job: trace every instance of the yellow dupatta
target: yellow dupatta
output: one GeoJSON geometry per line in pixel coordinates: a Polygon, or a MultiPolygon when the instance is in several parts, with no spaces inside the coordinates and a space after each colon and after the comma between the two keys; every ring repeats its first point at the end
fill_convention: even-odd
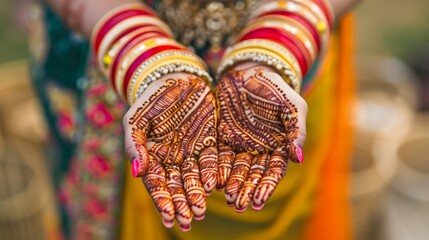
{"type": "Polygon", "coordinates": [[[120,239],[249,239],[319,239],[351,239],[348,194],[348,172],[349,156],[351,149],[351,129],[349,119],[354,87],[354,74],[352,65],[353,49],[353,21],[351,16],[347,16],[342,21],[337,32],[332,38],[331,44],[313,88],[306,97],[309,107],[309,112],[307,120],[307,139],[304,151],[305,155],[305,163],[301,166],[291,163],[288,172],[262,211],[255,212],[249,208],[245,213],[239,214],[232,209],[227,207],[223,193],[214,192],[208,199],[206,218],[200,222],[193,221],[191,232],[183,233],[177,227],[168,230],[162,225],[160,217],[149,195],[146,191],[140,179],[132,179],[128,164],[127,168],[120,239]]]}

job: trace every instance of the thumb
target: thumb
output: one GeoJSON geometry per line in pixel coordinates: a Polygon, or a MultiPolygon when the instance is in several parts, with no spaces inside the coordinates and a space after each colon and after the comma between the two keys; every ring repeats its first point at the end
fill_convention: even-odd
{"type": "Polygon", "coordinates": [[[289,119],[289,121],[283,121],[287,132],[292,131],[291,134],[287,134],[292,138],[292,144],[288,141],[286,149],[288,149],[288,153],[292,162],[303,164],[304,160],[303,152],[303,148],[306,138],[306,126],[307,108],[307,104],[303,98],[299,96],[293,100],[296,112],[295,111],[285,118],[282,119],[289,119]]]}
{"type": "Polygon", "coordinates": [[[126,156],[131,164],[131,168],[133,177],[142,177],[146,173],[149,166],[149,156],[148,151],[146,145],[146,130],[137,128],[137,126],[130,124],[128,119],[124,118],[123,124],[125,137],[125,152],[126,156]]]}

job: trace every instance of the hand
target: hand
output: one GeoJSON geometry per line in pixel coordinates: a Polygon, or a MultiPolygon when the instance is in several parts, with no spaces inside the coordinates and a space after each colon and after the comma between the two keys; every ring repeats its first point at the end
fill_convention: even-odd
{"type": "Polygon", "coordinates": [[[126,114],[124,119],[126,154],[132,162],[133,174],[143,178],[143,182],[151,196],[159,212],[166,227],[173,227],[175,217],[182,231],[189,230],[193,215],[196,220],[203,220],[206,207],[206,197],[216,185],[217,177],[217,163],[216,132],[217,116],[215,112],[214,96],[208,86],[199,78],[189,74],[181,73],[177,74],[170,74],[167,79],[155,81],[135,103],[126,114]]]}
{"type": "Polygon", "coordinates": [[[244,212],[252,201],[254,210],[260,210],[272,194],[278,184],[285,174],[289,160],[302,163],[302,147],[305,140],[305,119],[307,112],[306,102],[283,80],[281,76],[268,67],[251,63],[246,63],[236,67],[223,75],[220,79],[217,91],[217,97],[220,108],[220,123],[218,129],[219,166],[217,190],[224,188],[228,206],[235,206],[236,211],[244,212]]]}

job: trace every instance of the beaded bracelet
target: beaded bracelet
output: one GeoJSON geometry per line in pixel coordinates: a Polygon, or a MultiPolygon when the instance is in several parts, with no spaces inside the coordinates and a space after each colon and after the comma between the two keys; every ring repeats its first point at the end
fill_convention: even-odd
{"type": "Polygon", "coordinates": [[[242,62],[251,61],[261,63],[270,67],[276,70],[283,76],[285,81],[296,91],[299,92],[300,90],[300,84],[301,80],[297,77],[289,64],[277,58],[261,52],[255,51],[249,52],[251,51],[244,51],[240,52],[236,52],[228,57],[228,59],[221,62],[218,69],[218,77],[226,71],[230,69],[235,65],[242,62]]]}
{"type": "Polygon", "coordinates": [[[275,28],[257,28],[247,33],[240,38],[239,37],[239,41],[242,41],[252,39],[261,39],[261,40],[265,39],[273,41],[278,43],[282,45],[292,52],[297,59],[302,72],[304,76],[307,72],[311,63],[310,61],[310,57],[306,51],[305,47],[303,45],[298,39],[294,37],[290,34],[275,28]]]}
{"type": "Polygon", "coordinates": [[[153,82],[165,75],[172,73],[180,73],[178,72],[194,74],[200,77],[204,81],[208,84],[213,82],[213,80],[206,70],[195,66],[194,64],[185,64],[181,62],[177,63],[172,62],[159,67],[156,69],[149,75],[145,78],[136,90],[133,90],[133,94],[129,101],[130,104],[140,97],[149,85],[153,82]]]}
{"type": "MultiPolygon", "coordinates": [[[[205,64],[198,58],[195,55],[189,54],[184,51],[177,51],[171,50],[169,55],[164,55],[161,59],[150,60],[146,61],[146,62],[134,71],[130,79],[124,87],[124,91],[126,88],[127,94],[127,98],[130,101],[134,101],[135,99],[137,86],[140,86],[146,83],[145,81],[150,78],[151,74],[157,71],[164,66],[174,63],[176,64],[191,65],[202,70],[206,69],[205,64]]],[[[190,71],[185,71],[188,73],[190,71]]],[[[161,76],[157,77],[160,78],[161,76]]],[[[208,82],[205,83],[209,84],[208,82]]]]}
{"type": "Polygon", "coordinates": [[[291,67],[298,79],[302,79],[303,75],[299,64],[297,60],[293,54],[286,48],[279,44],[270,40],[252,39],[253,40],[248,40],[237,43],[233,47],[229,48],[225,51],[225,57],[227,58],[234,52],[243,50],[248,49],[252,50],[253,49],[260,49],[267,50],[275,54],[277,58],[288,63],[291,67]]]}

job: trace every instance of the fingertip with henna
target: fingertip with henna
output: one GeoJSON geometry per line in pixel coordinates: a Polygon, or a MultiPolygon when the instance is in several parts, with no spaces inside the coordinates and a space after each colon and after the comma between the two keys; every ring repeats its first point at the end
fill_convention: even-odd
{"type": "Polygon", "coordinates": [[[258,211],[262,210],[265,204],[261,204],[259,205],[253,204],[252,206],[252,210],[253,209],[257,211],[258,211]]]}
{"type": "Polygon", "coordinates": [[[180,230],[184,232],[189,232],[187,231],[191,230],[191,225],[189,224],[180,224],[179,226],[180,230]]]}
{"type": "Polygon", "coordinates": [[[235,211],[238,213],[242,213],[246,211],[247,209],[247,207],[241,208],[237,208],[236,206],[235,211]]]}
{"type": "Polygon", "coordinates": [[[172,220],[170,221],[163,218],[162,217],[162,221],[165,227],[168,228],[172,228],[174,225],[174,220],[172,220]]]}
{"type": "Polygon", "coordinates": [[[205,218],[205,214],[199,215],[195,215],[194,213],[194,218],[195,220],[200,221],[204,219],[205,218]]]}

